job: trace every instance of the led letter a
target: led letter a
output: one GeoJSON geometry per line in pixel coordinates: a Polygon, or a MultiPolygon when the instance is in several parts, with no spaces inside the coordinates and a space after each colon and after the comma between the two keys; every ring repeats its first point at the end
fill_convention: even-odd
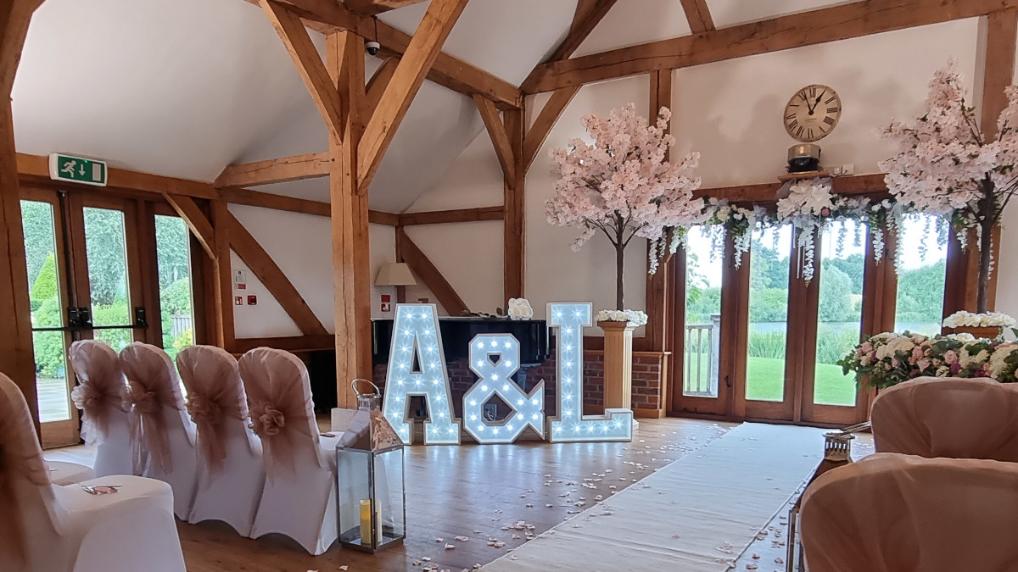
{"type": "Polygon", "coordinates": [[[436,313],[436,306],[432,304],[407,304],[397,306],[391,342],[384,399],[384,415],[406,444],[412,444],[412,425],[408,419],[409,397],[424,396],[431,421],[425,422],[425,444],[460,444],[460,423],[455,419],[451,399],[451,393],[436,313]],[[419,368],[414,368],[415,356],[419,368]]]}

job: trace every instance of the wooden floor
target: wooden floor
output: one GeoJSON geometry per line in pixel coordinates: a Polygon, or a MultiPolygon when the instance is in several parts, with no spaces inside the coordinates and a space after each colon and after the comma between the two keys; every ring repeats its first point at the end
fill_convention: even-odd
{"type": "MultiPolygon", "coordinates": [[[[586,508],[649,475],[655,470],[722,435],[730,425],[705,421],[682,419],[642,420],[632,443],[552,444],[537,442],[514,445],[407,447],[408,536],[405,545],[371,556],[335,546],[321,557],[311,557],[289,539],[272,535],[254,541],[238,536],[225,524],[212,522],[195,525],[181,523],[178,527],[189,572],[369,571],[448,570],[456,572],[489,562],[527,541],[525,531],[509,528],[521,521],[533,527],[533,534],[540,534],[586,508]],[[489,539],[505,545],[489,546],[489,539]],[[467,541],[456,540],[456,536],[467,537],[467,541]]],[[[84,447],[47,451],[46,458],[90,462],[90,452],[84,447]]]]}

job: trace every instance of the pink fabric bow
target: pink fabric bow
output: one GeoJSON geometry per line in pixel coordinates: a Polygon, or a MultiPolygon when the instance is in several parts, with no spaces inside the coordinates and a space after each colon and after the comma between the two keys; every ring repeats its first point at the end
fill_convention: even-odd
{"type": "Polygon", "coordinates": [[[69,360],[79,384],[72,390],[71,397],[76,407],[82,410],[82,435],[87,444],[94,445],[100,443],[104,439],[109,426],[111,416],[118,412],[126,411],[125,397],[126,385],[117,354],[105,343],[94,340],[82,340],[73,343],[69,351],[69,360]]]}
{"type": "Polygon", "coordinates": [[[252,413],[252,428],[260,437],[273,437],[278,435],[285,429],[286,423],[285,416],[280,410],[273,407],[269,404],[263,402],[259,403],[253,403],[251,407],[252,413]]]}
{"type": "Polygon", "coordinates": [[[220,470],[227,455],[227,439],[226,424],[231,418],[242,422],[247,416],[247,408],[236,359],[223,349],[212,346],[192,346],[182,350],[177,356],[177,366],[181,379],[188,390],[187,409],[198,428],[198,446],[210,470],[215,472],[220,470]]]}
{"type": "Polygon", "coordinates": [[[129,385],[128,401],[133,405],[130,422],[134,452],[135,473],[142,473],[144,452],[151,456],[164,472],[169,472],[172,468],[171,456],[164,409],[171,408],[179,411],[184,408],[179,392],[179,381],[168,356],[158,347],[136,342],[127,346],[120,354],[120,361],[129,385]]]}

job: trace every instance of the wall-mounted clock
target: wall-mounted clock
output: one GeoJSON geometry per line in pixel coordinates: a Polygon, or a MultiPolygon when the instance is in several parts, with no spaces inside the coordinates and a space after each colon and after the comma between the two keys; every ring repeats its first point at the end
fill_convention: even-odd
{"type": "Polygon", "coordinates": [[[784,111],[783,122],[789,135],[798,141],[807,142],[815,142],[828,135],[835,127],[839,121],[842,110],[842,104],[839,96],[835,90],[828,86],[819,84],[813,84],[802,88],[795,93],[788,102],[784,111]]]}

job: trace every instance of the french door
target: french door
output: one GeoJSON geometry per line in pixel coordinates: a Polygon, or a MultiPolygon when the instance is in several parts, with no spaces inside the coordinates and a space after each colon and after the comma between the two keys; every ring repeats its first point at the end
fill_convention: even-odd
{"type": "Polygon", "coordinates": [[[706,231],[694,228],[689,233],[685,247],[675,258],[676,295],[684,297],[677,311],[673,357],[676,364],[671,394],[671,411],[675,413],[828,425],[848,425],[866,419],[870,393],[857,388],[853,375],[844,375],[837,363],[863,336],[890,328],[894,312],[894,278],[890,259],[876,265],[866,231],[848,222],[844,228],[836,225],[815,237],[814,276],[806,282],[794,231],[789,224],[754,233],[748,252],[743,253],[736,268],[734,246],[729,238],[722,256],[716,252],[706,231]]]}
{"type": "MultiPolygon", "coordinates": [[[[70,392],[76,382],[67,358],[67,349],[75,340],[90,339],[102,340],[118,351],[134,340],[162,345],[159,305],[161,290],[151,261],[163,262],[158,252],[166,247],[156,247],[157,219],[151,204],[98,191],[63,192],[49,189],[23,188],[21,201],[31,308],[37,384],[43,445],[49,447],[76,443],[78,439],[78,412],[71,401],[70,392]]],[[[186,294],[190,306],[190,290],[186,294]]],[[[185,252],[187,236],[184,230],[185,252]]]]}

